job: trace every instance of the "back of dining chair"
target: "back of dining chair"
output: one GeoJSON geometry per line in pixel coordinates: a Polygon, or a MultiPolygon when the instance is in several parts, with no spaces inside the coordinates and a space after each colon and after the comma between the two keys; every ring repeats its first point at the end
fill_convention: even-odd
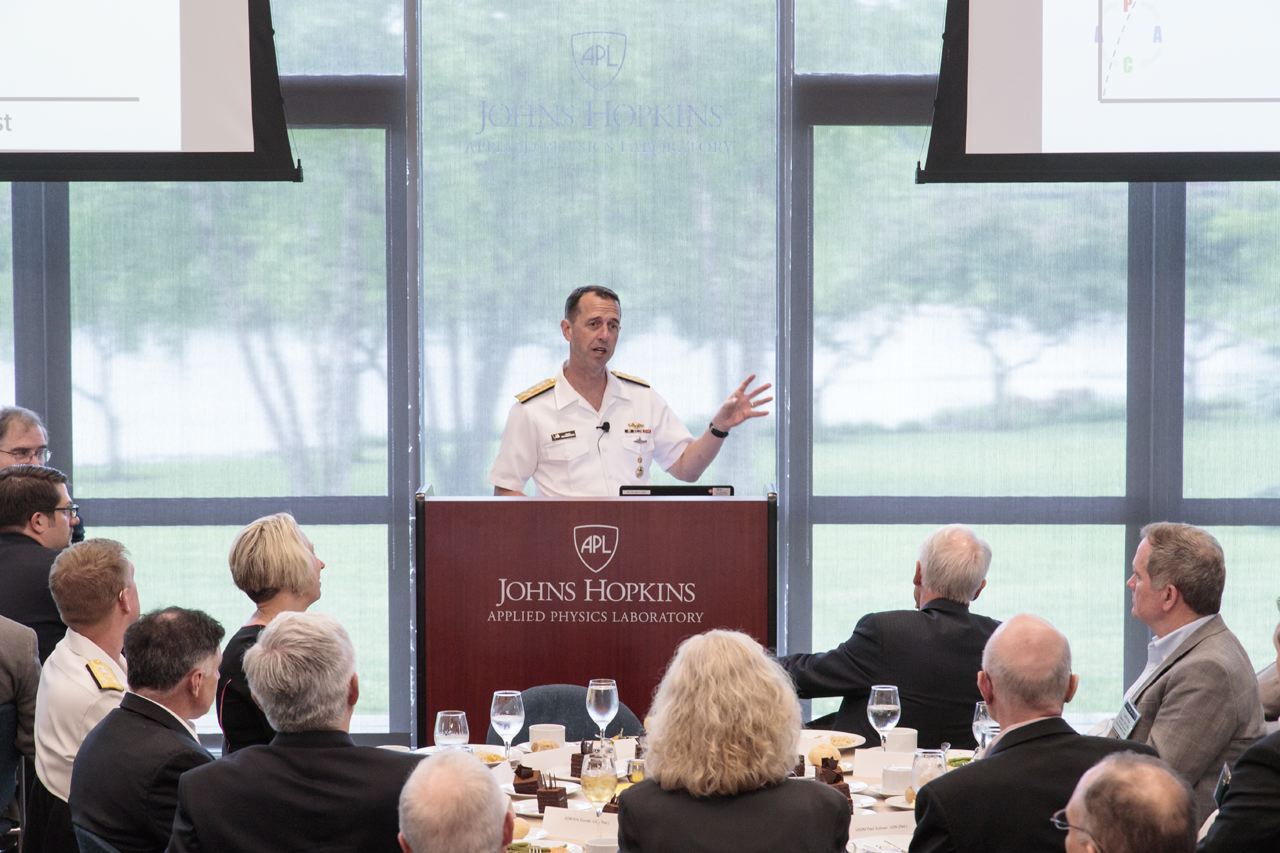
{"type": "MultiPolygon", "coordinates": [[[[548,684],[535,686],[522,691],[521,695],[525,711],[525,724],[513,739],[513,744],[529,740],[528,729],[530,724],[553,723],[564,725],[566,730],[566,742],[581,741],[597,735],[599,729],[586,711],[586,687],[574,684],[548,684]]],[[[641,721],[626,705],[620,702],[618,712],[606,729],[606,735],[613,736],[620,732],[630,735],[638,735],[641,731],[641,721]]],[[[495,745],[503,742],[490,726],[486,742],[495,745]]]]}
{"type": "Polygon", "coordinates": [[[90,831],[78,825],[73,825],[75,836],[81,853],[120,853],[119,849],[90,831]]]}

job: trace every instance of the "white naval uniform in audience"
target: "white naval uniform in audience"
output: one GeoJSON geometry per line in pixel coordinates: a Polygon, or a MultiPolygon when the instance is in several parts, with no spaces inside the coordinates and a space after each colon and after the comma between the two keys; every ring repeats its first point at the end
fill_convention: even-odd
{"type": "Polygon", "coordinates": [[[37,696],[35,718],[35,764],[38,777],[48,791],[64,801],[68,801],[73,762],[81,744],[92,728],[122,701],[127,682],[126,671],[113,657],[84,636],[69,628],[66,635],[57,645],[43,666],[37,696]]]}
{"type": "Polygon", "coordinates": [[[617,496],[620,486],[648,484],[652,463],[669,470],[694,438],[661,397],[643,381],[610,371],[599,413],[567,382],[561,369],[557,376],[520,394],[509,413],[500,449],[489,476],[491,485],[520,492],[531,476],[540,496],[617,496]],[[607,421],[610,426],[608,433],[599,428],[607,421]]]}

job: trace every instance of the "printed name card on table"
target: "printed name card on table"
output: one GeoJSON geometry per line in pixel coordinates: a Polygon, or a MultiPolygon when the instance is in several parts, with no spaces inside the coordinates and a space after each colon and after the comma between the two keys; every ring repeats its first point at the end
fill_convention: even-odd
{"type": "Polygon", "coordinates": [[[913,811],[900,811],[891,813],[878,813],[871,815],[856,815],[852,816],[850,835],[855,837],[903,834],[910,836],[914,832],[915,820],[913,811]]]}
{"type": "Polygon", "coordinates": [[[594,808],[586,810],[549,807],[545,809],[543,825],[548,837],[576,840],[583,840],[604,837],[616,838],[618,831],[617,814],[605,813],[597,817],[594,808]]]}
{"type": "Polygon", "coordinates": [[[884,768],[891,766],[903,766],[911,768],[914,758],[914,753],[902,752],[887,752],[877,748],[855,749],[854,756],[853,776],[877,782],[881,780],[884,768]]]}

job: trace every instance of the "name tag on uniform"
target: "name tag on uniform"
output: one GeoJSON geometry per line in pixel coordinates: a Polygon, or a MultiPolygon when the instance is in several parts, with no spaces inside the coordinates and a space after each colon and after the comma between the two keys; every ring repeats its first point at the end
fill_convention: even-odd
{"type": "Polygon", "coordinates": [[[576,430],[569,430],[564,432],[554,433],[550,436],[553,442],[572,438],[576,437],[576,430]]]}
{"type": "Polygon", "coordinates": [[[1131,701],[1126,700],[1123,704],[1113,723],[1113,728],[1118,737],[1127,739],[1134,730],[1141,716],[1131,701]]]}

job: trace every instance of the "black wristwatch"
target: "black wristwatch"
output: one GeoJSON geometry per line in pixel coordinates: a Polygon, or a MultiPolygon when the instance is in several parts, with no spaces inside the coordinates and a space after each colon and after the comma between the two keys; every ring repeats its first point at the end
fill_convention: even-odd
{"type": "Polygon", "coordinates": [[[725,430],[720,430],[715,427],[713,421],[709,423],[709,430],[713,436],[720,439],[726,439],[729,435],[729,431],[725,430]]]}

